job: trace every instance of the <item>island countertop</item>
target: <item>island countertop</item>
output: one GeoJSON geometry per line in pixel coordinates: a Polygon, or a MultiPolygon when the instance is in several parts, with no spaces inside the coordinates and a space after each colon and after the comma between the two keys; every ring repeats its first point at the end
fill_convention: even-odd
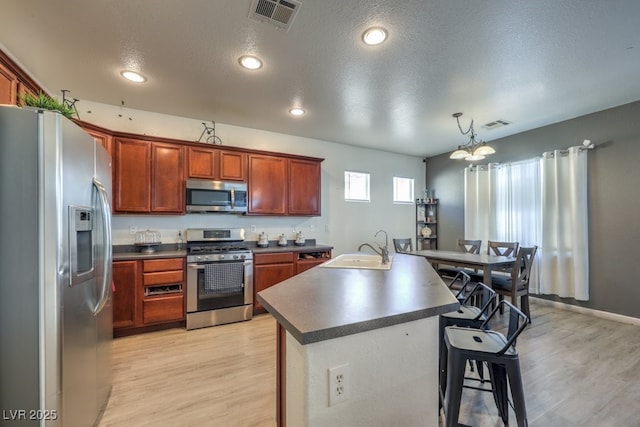
{"type": "Polygon", "coordinates": [[[425,258],[394,253],[390,270],[326,268],[318,266],[262,291],[257,294],[258,300],[295,339],[303,345],[350,335],[425,318],[456,310],[459,306],[458,301],[425,258]]]}

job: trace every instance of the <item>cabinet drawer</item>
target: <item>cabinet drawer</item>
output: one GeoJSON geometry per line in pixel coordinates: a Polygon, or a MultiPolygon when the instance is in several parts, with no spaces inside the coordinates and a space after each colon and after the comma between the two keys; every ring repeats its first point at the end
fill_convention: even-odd
{"type": "Polygon", "coordinates": [[[283,252],[279,253],[254,254],[254,264],[257,265],[264,264],[287,263],[294,263],[294,252],[283,252]]]}
{"type": "Polygon", "coordinates": [[[183,270],[183,258],[170,258],[166,259],[143,260],[143,272],[154,272],[172,270],[183,270]]]}
{"type": "Polygon", "coordinates": [[[296,274],[302,273],[303,272],[314,267],[323,263],[329,259],[317,259],[315,260],[298,260],[296,266],[296,274]]]}
{"type": "Polygon", "coordinates": [[[183,295],[176,296],[155,298],[148,298],[143,301],[143,321],[145,324],[159,322],[182,320],[184,319],[184,312],[183,295]]]}
{"type": "Polygon", "coordinates": [[[167,284],[182,283],[184,278],[184,273],[182,269],[177,271],[167,271],[148,273],[143,273],[143,285],[167,284]]]}

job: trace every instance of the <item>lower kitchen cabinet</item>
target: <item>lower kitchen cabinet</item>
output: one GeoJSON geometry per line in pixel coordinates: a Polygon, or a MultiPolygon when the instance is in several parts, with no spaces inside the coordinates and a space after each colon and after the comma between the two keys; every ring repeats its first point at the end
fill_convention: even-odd
{"type": "Polygon", "coordinates": [[[168,258],[164,259],[150,259],[130,261],[113,261],[113,277],[115,289],[113,302],[114,324],[114,336],[120,336],[177,326],[184,325],[185,317],[185,289],[184,258],[168,258]]]}
{"type": "Polygon", "coordinates": [[[257,300],[256,293],[316,266],[326,261],[331,258],[331,249],[326,250],[292,251],[281,252],[281,251],[266,253],[254,253],[254,314],[267,312],[257,300]]]}
{"type": "Polygon", "coordinates": [[[160,322],[177,321],[185,319],[184,283],[185,285],[184,258],[173,258],[169,259],[143,260],[143,281],[142,320],[144,325],[160,322]]]}
{"type": "Polygon", "coordinates": [[[114,285],[113,302],[113,328],[115,329],[132,327],[136,325],[136,292],[138,285],[139,261],[118,261],[112,263],[112,276],[114,285]]]}
{"type": "Polygon", "coordinates": [[[319,252],[297,252],[296,270],[296,274],[299,274],[305,271],[325,262],[331,258],[331,251],[321,251],[319,252]]]}
{"type": "Polygon", "coordinates": [[[257,300],[255,294],[275,284],[294,276],[295,274],[295,258],[293,252],[273,252],[275,253],[254,254],[254,314],[263,313],[266,311],[257,300]]]}

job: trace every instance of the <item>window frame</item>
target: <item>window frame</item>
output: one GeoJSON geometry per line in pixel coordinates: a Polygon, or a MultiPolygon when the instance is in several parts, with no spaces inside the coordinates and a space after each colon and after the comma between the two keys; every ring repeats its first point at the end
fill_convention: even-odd
{"type": "Polygon", "coordinates": [[[368,172],[353,171],[345,170],[344,173],[344,199],[346,202],[350,202],[371,203],[371,174],[368,172]],[[356,191],[352,191],[352,182],[356,182],[351,178],[358,178],[364,179],[366,187],[359,190],[363,190],[365,198],[354,198],[356,191]]]}

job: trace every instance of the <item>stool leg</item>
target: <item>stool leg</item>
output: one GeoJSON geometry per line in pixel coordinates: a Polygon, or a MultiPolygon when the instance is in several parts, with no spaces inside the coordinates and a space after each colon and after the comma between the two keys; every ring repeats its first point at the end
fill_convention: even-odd
{"type": "Polygon", "coordinates": [[[465,370],[467,361],[466,357],[462,356],[460,352],[455,349],[452,351],[448,348],[448,365],[446,385],[445,406],[446,427],[457,427],[464,379],[465,370]]]}
{"type": "Polygon", "coordinates": [[[519,362],[519,358],[516,358],[509,361],[506,366],[513,400],[514,410],[516,415],[518,427],[527,427],[528,425],[523,387],[519,362]]]}
{"type": "Polygon", "coordinates": [[[441,315],[439,318],[439,339],[438,343],[439,347],[439,357],[438,361],[439,365],[439,390],[441,395],[439,409],[442,408],[443,403],[442,399],[444,396],[446,385],[445,386],[446,378],[446,362],[447,354],[446,345],[444,341],[444,332],[447,322],[441,315]]]}
{"type": "Polygon", "coordinates": [[[499,414],[505,425],[508,425],[508,411],[509,407],[508,402],[507,372],[504,366],[494,363],[488,362],[488,368],[489,370],[492,388],[494,398],[499,414]]]}

